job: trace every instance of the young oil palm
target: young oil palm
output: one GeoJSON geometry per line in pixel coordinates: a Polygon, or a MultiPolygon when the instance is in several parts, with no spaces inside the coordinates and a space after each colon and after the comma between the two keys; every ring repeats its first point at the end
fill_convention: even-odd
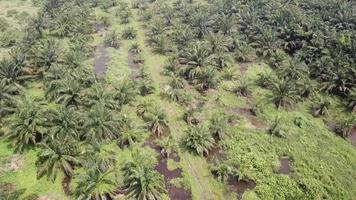
{"type": "Polygon", "coordinates": [[[159,137],[161,136],[167,131],[168,127],[168,120],[166,114],[162,111],[158,109],[157,109],[152,112],[148,113],[145,113],[144,118],[144,119],[146,122],[148,129],[154,134],[159,137]]]}
{"type": "Polygon", "coordinates": [[[203,125],[199,125],[197,126],[192,126],[188,129],[186,138],[184,140],[185,146],[199,155],[207,155],[213,146],[214,144],[214,140],[207,126],[203,125]]]}
{"type": "Polygon", "coordinates": [[[153,167],[137,163],[128,162],[130,163],[126,163],[123,169],[124,173],[124,189],[128,192],[128,196],[136,199],[147,200],[158,200],[162,198],[163,194],[167,192],[164,186],[164,181],[163,176],[156,171],[153,167]]]}

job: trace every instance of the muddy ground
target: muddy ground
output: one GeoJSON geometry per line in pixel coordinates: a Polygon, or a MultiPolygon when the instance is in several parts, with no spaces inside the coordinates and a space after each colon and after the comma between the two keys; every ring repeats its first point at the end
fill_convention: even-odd
{"type": "Polygon", "coordinates": [[[93,68],[94,70],[94,74],[95,74],[97,78],[104,78],[107,70],[107,66],[110,60],[110,59],[106,50],[105,47],[101,46],[99,46],[96,48],[94,64],[93,68]]]}

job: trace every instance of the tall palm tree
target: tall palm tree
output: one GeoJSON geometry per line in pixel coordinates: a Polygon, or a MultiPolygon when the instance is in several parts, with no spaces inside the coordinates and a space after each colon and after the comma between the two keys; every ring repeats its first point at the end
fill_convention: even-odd
{"type": "Polygon", "coordinates": [[[214,140],[208,129],[205,125],[200,125],[196,126],[190,126],[187,132],[187,135],[184,141],[186,147],[200,155],[208,154],[214,143],[214,140]]]}
{"type": "Polygon", "coordinates": [[[54,182],[59,171],[63,171],[66,176],[71,177],[74,172],[74,167],[80,164],[80,160],[79,157],[81,152],[77,143],[72,140],[51,140],[48,144],[44,143],[41,143],[40,146],[42,148],[38,155],[37,165],[38,167],[37,173],[37,177],[40,178],[46,175],[48,179],[54,182]]]}
{"type": "Polygon", "coordinates": [[[7,83],[17,83],[22,73],[22,68],[11,60],[9,59],[2,59],[0,62],[0,78],[1,80],[6,82],[7,83]]]}
{"type": "Polygon", "coordinates": [[[124,189],[128,192],[128,196],[136,199],[145,200],[158,200],[162,198],[162,194],[167,193],[167,192],[164,186],[164,181],[163,176],[156,171],[153,167],[137,163],[129,162],[123,167],[124,177],[124,189]]]}
{"type": "Polygon", "coordinates": [[[110,169],[104,172],[102,172],[99,168],[94,166],[88,169],[81,173],[74,176],[74,182],[76,186],[73,194],[77,200],[108,200],[113,198],[113,193],[117,187],[115,175],[114,171],[110,169]]]}
{"type": "Polygon", "coordinates": [[[128,146],[132,146],[132,145],[140,140],[142,136],[143,130],[142,130],[135,124],[134,120],[126,115],[122,115],[119,121],[120,125],[119,131],[120,129],[119,142],[121,147],[128,146]]]}
{"type": "Polygon", "coordinates": [[[222,52],[226,52],[228,51],[228,47],[231,45],[232,41],[230,38],[223,35],[219,33],[217,33],[209,32],[205,37],[205,38],[207,42],[211,48],[211,52],[214,53],[222,52]]]}
{"type": "Polygon", "coordinates": [[[47,126],[49,126],[49,131],[50,135],[53,140],[75,139],[79,139],[80,135],[79,131],[79,125],[80,119],[79,115],[74,109],[61,106],[58,110],[52,111],[49,116],[46,116],[49,118],[49,122],[47,126]]]}
{"type": "Polygon", "coordinates": [[[124,79],[114,86],[114,92],[113,97],[116,102],[121,106],[125,105],[133,101],[138,94],[137,88],[134,82],[128,79],[124,79]]]}
{"type": "Polygon", "coordinates": [[[106,171],[115,167],[117,160],[115,149],[117,149],[116,143],[112,143],[108,142],[106,143],[100,143],[102,144],[94,143],[90,144],[85,150],[85,158],[88,158],[83,162],[83,166],[87,168],[92,168],[94,162],[101,171],[106,171]]]}
{"type": "Polygon", "coordinates": [[[84,94],[85,100],[85,104],[90,107],[97,104],[102,105],[110,109],[117,109],[120,107],[118,103],[114,101],[114,93],[107,88],[108,87],[105,88],[103,84],[99,83],[95,83],[97,84],[93,84],[84,94]]]}
{"type": "Polygon", "coordinates": [[[117,139],[119,135],[119,128],[120,124],[119,124],[118,120],[116,120],[110,110],[101,105],[95,105],[89,112],[83,126],[83,130],[85,131],[84,136],[88,141],[96,143],[100,142],[104,140],[110,140],[117,139]]]}
{"type": "Polygon", "coordinates": [[[15,115],[10,121],[10,131],[7,137],[12,141],[16,151],[23,151],[27,146],[34,145],[41,141],[47,133],[47,130],[45,126],[46,118],[45,112],[39,103],[35,103],[34,101],[27,99],[23,99],[17,103],[15,115]]]}
{"type": "Polygon", "coordinates": [[[50,99],[54,99],[57,103],[61,103],[66,106],[74,106],[78,108],[81,102],[80,94],[81,94],[83,88],[79,81],[72,79],[62,79],[57,84],[51,85],[54,87],[51,87],[47,88],[46,92],[46,96],[50,96],[50,99]]]}
{"type": "Polygon", "coordinates": [[[183,58],[184,58],[184,62],[191,66],[196,67],[200,67],[208,65],[210,60],[209,60],[211,53],[208,46],[204,43],[200,42],[196,42],[189,45],[186,50],[185,50],[181,53],[183,58]]]}
{"type": "Polygon", "coordinates": [[[53,64],[59,61],[60,55],[59,42],[54,39],[44,39],[39,42],[36,47],[32,52],[33,56],[33,61],[35,65],[39,68],[41,73],[44,72],[48,71],[53,64]]]}

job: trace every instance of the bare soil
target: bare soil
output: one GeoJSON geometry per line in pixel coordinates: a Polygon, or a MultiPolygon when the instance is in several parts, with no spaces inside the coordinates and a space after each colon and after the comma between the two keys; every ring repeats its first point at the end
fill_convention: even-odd
{"type": "Polygon", "coordinates": [[[106,47],[100,46],[99,45],[96,49],[95,55],[94,68],[94,72],[97,78],[102,78],[104,77],[107,70],[107,65],[109,61],[110,60],[107,52],[105,48],[106,47]]]}
{"type": "Polygon", "coordinates": [[[11,156],[10,156],[8,160],[3,169],[5,171],[11,171],[15,172],[19,170],[23,167],[25,162],[23,156],[19,154],[15,154],[11,156]]]}
{"type": "MultiPolygon", "coordinates": [[[[182,176],[182,170],[178,168],[172,171],[168,169],[167,162],[167,157],[166,159],[162,153],[161,155],[161,147],[158,146],[154,141],[155,137],[151,136],[144,144],[144,146],[148,146],[153,149],[157,152],[159,153],[158,159],[158,163],[155,167],[155,168],[158,172],[164,176],[165,184],[168,191],[168,194],[171,200],[191,200],[192,196],[190,192],[183,188],[179,188],[176,186],[170,183],[171,180],[177,178],[181,178],[182,176]]],[[[172,153],[168,156],[177,162],[179,162],[180,158],[178,154],[176,153],[172,153]]]]}
{"type": "Polygon", "coordinates": [[[129,52],[128,55],[128,65],[131,70],[131,74],[130,77],[131,79],[135,79],[139,74],[140,68],[141,63],[139,62],[137,62],[136,57],[137,57],[137,53],[129,52]]]}
{"type": "Polygon", "coordinates": [[[289,175],[291,172],[292,168],[291,164],[292,164],[290,159],[288,157],[284,157],[280,159],[280,167],[278,171],[278,173],[283,174],[289,175]]]}
{"type": "Polygon", "coordinates": [[[236,113],[240,116],[242,116],[248,119],[252,126],[259,129],[266,129],[267,127],[265,123],[252,114],[251,109],[252,108],[239,108],[235,110],[235,114],[236,113]]]}
{"type": "Polygon", "coordinates": [[[238,180],[238,178],[237,177],[233,175],[229,175],[228,182],[230,186],[230,190],[237,193],[238,197],[238,199],[242,199],[242,197],[245,191],[254,189],[256,187],[256,183],[254,181],[250,180],[238,180]]]}
{"type": "Polygon", "coordinates": [[[223,150],[219,145],[214,145],[212,149],[210,150],[208,155],[206,155],[206,158],[208,162],[212,163],[218,161],[222,161],[227,159],[227,155],[226,154],[223,150]]]}
{"type": "Polygon", "coordinates": [[[238,63],[239,67],[239,68],[241,75],[243,75],[247,72],[249,65],[248,63],[238,63]]]}

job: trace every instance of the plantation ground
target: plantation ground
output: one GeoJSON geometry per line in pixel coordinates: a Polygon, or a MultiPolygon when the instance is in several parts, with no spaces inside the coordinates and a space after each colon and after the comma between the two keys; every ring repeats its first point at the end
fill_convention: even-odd
{"type": "MultiPolygon", "coordinates": [[[[226,150],[227,162],[238,164],[240,177],[246,177],[255,183],[255,187],[240,194],[235,193],[236,187],[216,180],[210,171],[212,163],[204,157],[193,154],[180,146],[177,152],[181,160],[177,163],[171,159],[167,159],[168,169],[172,171],[177,168],[182,169],[182,176],[169,181],[191,192],[192,199],[216,200],[235,199],[240,196],[244,199],[288,199],[302,193],[308,193],[321,199],[353,199],[356,195],[356,150],[350,141],[346,141],[329,130],[325,123],[329,118],[314,118],[308,109],[312,103],[308,101],[297,103],[292,110],[277,109],[267,98],[271,91],[258,87],[255,83],[258,73],[271,70],[261,61],[244,64],[239,63],[235,64],[236,71],[251,81],[252,94],[247,97],[240,97],[225,90],[232,82],[224,80],[216,90],[210,90],[200,97],[207,101],[202,110],[202,121],[208,121],[214,113],[223,111],[237,117],[237,122],[229,127],[232,133],[230,138],[219,144],[226,150]],[[267,130],[277,117],[282,121],[282,128],[285,133],[284,137],[277,138],[267,134],[267,130]],[[279,173],[280,163],[281,158],[289,158],[291,171],[284,174],[279,173]],[[257,117],[247,111],[255,104],[263,105],[257,117]]],[[[137,30],[137,38],[133,40],[122,40],[119,49],[105,48],[105,54],[108,58],[107,68],[105,79],[113,85],[125,77],[129,77],[133,69],[130,65],[129,48],[133,42],[137,42],[142,49],[144,63],[154,79],[155,93],[145,97],[141,97],[134,103],[123,110],[137,119],[137,123],[144,123],[134,115],[135,106],[141,99],[148,99],[158,104],[168,114],[170,133],[177,141],[181,141],[188,127],[183,119],[184,108],[178,104],[161,97],[161,93],[169,79],[161,73],[167,57],[154,53],[152,49],[147,43],[147,28],[144,23],[139,20],[138,10],[132,9],[133,15],[130,19],[130,23],[123,26],[113,14],[114,8],[106,12],[100,9],[95,10],[97,16],[107,16],[112,24],[109,29],[114,29],[120,32],[129,26],[137,30]]],[[[64,193],[61,182],[63,175],[58,177],[54,183],[47,181],[45,177],[37,181],[35,164],[37,151],[33,150],[26,151],[21,157],[21,166],[16,171],[7,171],[3,168],[11,159],[14,154],[9,142],[0,139],[0,182],[13,183],[17,188],[26,189],[21,197],[25,197],[34,194],[52,199],[70,199],[64,193]]],[[[4,16],[15,25],[16,21],[6,16],[8,10],[26,11],[30,13],[36,12],[28,1],[0,1],[0,17],[4,16]]],[[[26,94],[32,98],[44,96],[43,86],[38,81],[27,85],[26,94]]],[[[336,117],[342,117],[349,114],[342,109],[342,104],[338,98],[333,97],[330,118],[336,117]]],[[[122,150],[114,146],[119,165],[130,159],[130,149],[122,150]]],[[[110,30],[103,30],[103,33],[94,34],[93,46],[104,46],[102,34],[110,30]]],[[[149,147],[142,147],[145,140],[133,147],[148,151],[149,147]]],[[[0,51],[0,58],[6,56],[7,49],[3,47],[0,51]]],[[[195,95],[200,95],[195,89],[190,88],[186,90],[195,95]]],[[[93,68],[95,60],[94,56],[91,61],[93,68]]]]}

